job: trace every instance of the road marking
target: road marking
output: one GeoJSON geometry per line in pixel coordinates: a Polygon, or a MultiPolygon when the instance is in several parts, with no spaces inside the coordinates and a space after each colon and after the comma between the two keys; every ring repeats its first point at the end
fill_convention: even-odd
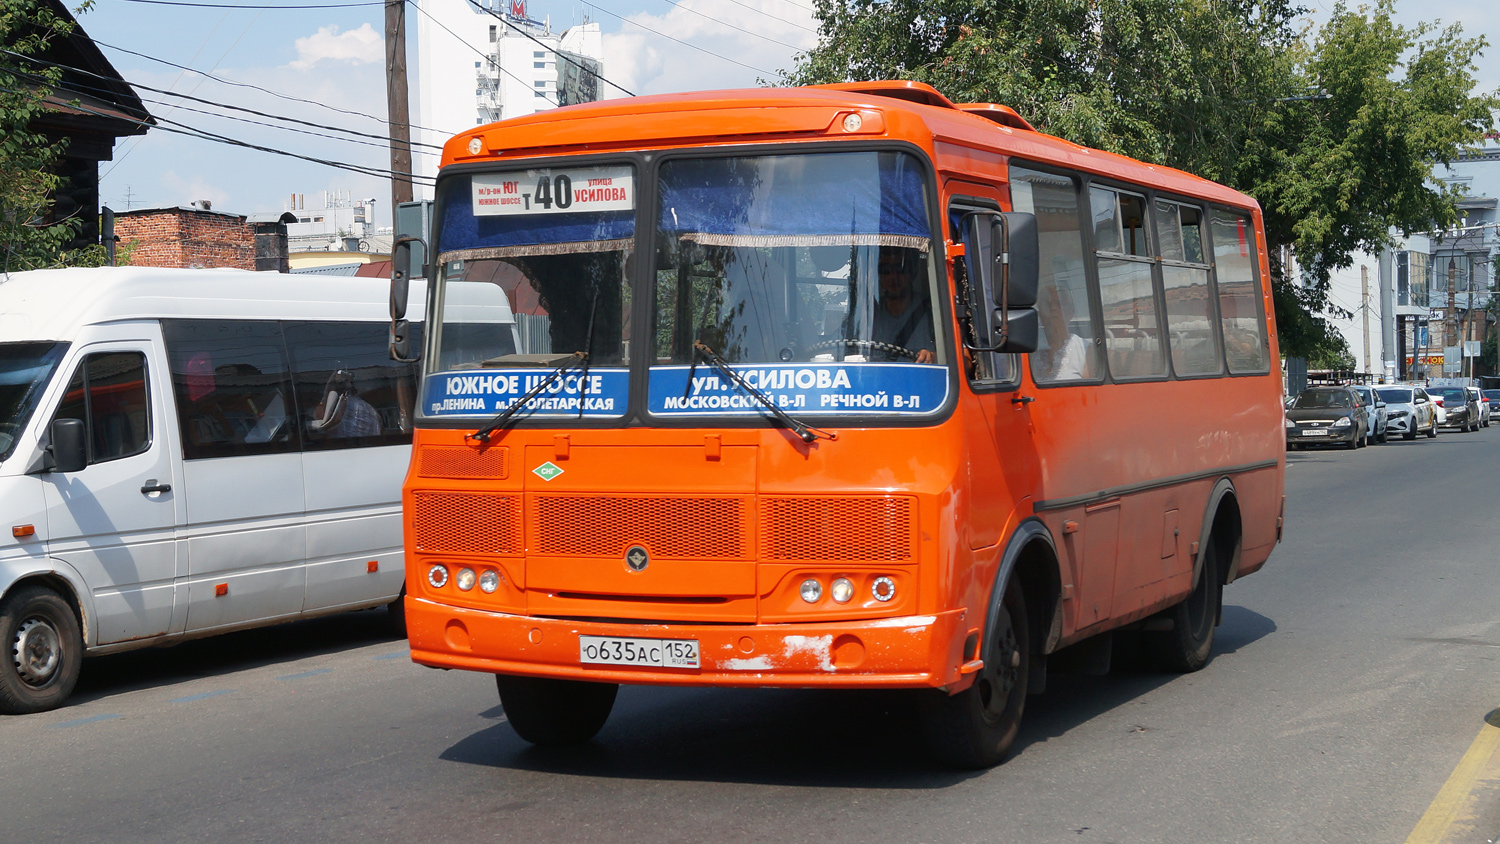
{"type": "Polygon", "coordinates": [[[1486,723],[1407,839],[1405,844],[1435,844],[1472,840],[1481,807],[1489,805],[1483,792],[1500,789],[1500,710],[1494,710],[1486,718],[1486,723]]]}
{"type": "Polygon", "coordinates": [[[331,673],[333,669],[315,669],[295,674],[282,676],[277,678],[279,680],[296,680],[323,674],[331,673]]]}
{"type": "Polygon", "coordinates": [[[178,703],[192,702],[232,693],[236,690],[230,689],[221,689],[170,700],[169,702],[178,703]]]}
{"type": "Polygon", "coordinates": [[[372,657],[372,660],[389,660],[403,658],[409,658],[410,655],[408,651],[401,651],[372,657]]]}
{"type": "Polygon", "coordinates": [[[48,725],[51,728],[67,728],[123,717],[118,714],[102,714],[94,716],[48,725]]]}

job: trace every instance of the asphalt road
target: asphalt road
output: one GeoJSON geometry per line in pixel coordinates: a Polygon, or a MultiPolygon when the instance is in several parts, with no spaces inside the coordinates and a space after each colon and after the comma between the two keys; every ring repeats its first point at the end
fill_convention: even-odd
{"type": "Polygon", "coordinates": [[[1404,842],[1500,700],[1500,527],[1491,504],[1500,490],[1500,425],[1486,430],[1361,449],[1289,454],[1287,538],[1262,572],[1228,587],[1214,663],[1186,677],[1120,669],[1105,677],[1053,677],[1047,694],[1030,700],[1016,755],[1002,767],[973,775],[942,771],[923,758],[909,725],[910,704],[905,695],[626,688],[600,738],[585,748],[547,753],[524,745],[507,725],[488,676],[423,669],[408,662],[403,642],[382,634],[383,609],[89,661],[72,705],[54,712],[0,719],[0,842],[356,841],[705,842],[1404,842]]]}

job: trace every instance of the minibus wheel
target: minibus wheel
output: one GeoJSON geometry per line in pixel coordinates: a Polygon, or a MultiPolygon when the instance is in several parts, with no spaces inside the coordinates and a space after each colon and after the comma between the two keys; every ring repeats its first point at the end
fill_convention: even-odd
{"type": "Polygon", "coordinates": [[[1142,643],[1154,663],[1166,670],[1182,673],[1194,672],[1206,666],[1211,659],[1214,630],[1219,611],[1220,589],[1218,577],[1218,552],[1216,539],[1210,534],[1204,556],[1204,564],[1196,585],[1186,599],[1162,613],[1173,622],[1171,631],[1147,631],[1142,634],[1142,643]]]}
{"type": "Polygon", "coordinates": [[[598,683],[498,674],[496,680],[500,699],[507,719],[520,737],[533,744],[544,746],[557,746],[578,744],[588,741],[600,731],[609,716],[618,691],[618,684],[598,683]]]}
{"type": "Polygon", "coordinates": [[[0,661],[0,712],[11,714],[39,712],[57,708],[69,696],[77,681],[82,661],[82,638],[77,618],[68,602],[51,589],[37,585],[21,586],[0,602],[0,642],[4,643],[0,661]]]}
{"type": "Polygon", "coordinates": [[[937,691],[923,693],[922,725],[932,752],[943,762],[958,768],[977,769],[992,767],[1005,759],[1017,736],[1027,692],[1031,662],[1030,633],[1024,593],[1018,579],[1012,575],[1000,604],[990,647],[973,684],[965,691],[952,695],[937,691]]]}

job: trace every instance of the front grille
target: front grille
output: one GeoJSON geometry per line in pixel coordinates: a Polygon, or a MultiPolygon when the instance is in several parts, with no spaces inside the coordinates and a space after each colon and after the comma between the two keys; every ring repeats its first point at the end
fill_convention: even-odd
{"type": "Polygon", "coordinates": [[[748,506],[744,499],[728,497],[676,497],[597,495],[536,495],[531,498],[529,549],[535,554],[621,557],[632,545],[642,544],[656,557],[699,559],[743,559],[747,557],[748,506]]]}
{"type": "Polygon", "coordinates": [[[508,475],[508,448],[498,447],[481,450],[465,447],[429,447],[421,448],[418,461],[418,474],[423,477],[468,479],[477,478],[506,479],[508,475]]]}
{"type": "Polygon", "coordinates": [[[414,492],[412,496],[414,537],[417,551],[466,554],[516,554],[520,552],[520,507],[517,497],[506,495],[430,492],[414,492]]]}
{"type": "Polygon", "coordinates": [[[778,561],[812,561],[901,563],[915,561],[914,502],[909,497],[873,497],[819,498],[778,497],[763,499],[761,505],[762,559],[778,561]]]}

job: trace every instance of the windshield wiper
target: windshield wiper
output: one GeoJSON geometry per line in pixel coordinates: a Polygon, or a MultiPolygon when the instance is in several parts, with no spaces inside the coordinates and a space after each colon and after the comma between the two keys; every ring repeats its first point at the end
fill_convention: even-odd
{"type": "Polygon", "coordinates": [[[773,401],[753,387],[736,372],[710,347],[700,341],[694,341],[694,350],[704,356],[712,366],[769,410],[774,416],[794,432],[806,443],[811,443],[820,438],[836,440],[836,433],[813,427],[794,418],[779,408],[773,401]]]}
{"type": "Polygon", "coordinates": [[[465,439],[472,439],[487,443],[492,433],[500,428],[534,398],[573,367],[588,360],[589,354],[584,351],[576,351],[565,362],[553,370],[550,374],[497,415],[484,427],[472,434],[465,435],[465,439]]]}

